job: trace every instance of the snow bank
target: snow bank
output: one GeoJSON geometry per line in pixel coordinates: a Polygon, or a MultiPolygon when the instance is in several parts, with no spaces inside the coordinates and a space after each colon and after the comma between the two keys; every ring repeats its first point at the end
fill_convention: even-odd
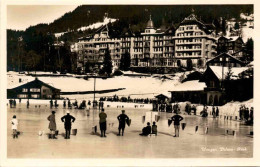
{"type": "Polygon", "coordinates": [[[254,40],[254,29],[246,27],[243,27],[242,30],[242,38],[244,42],[247,42],[248,39],[251,38],[254,40]]]}
{"type": "MultiPolygon", "coordinates": [[[[219,110],[219,115],[228,116],[238,116],[239,118],[239,109],[241,105],[244,105],[250,109],[252,106],[253,108],[253,99],[250,99],[250,100],[242,102],[234,101],[236,102],[230,102],[222,106],[218,106],[219,110]]],[[[199,105],[198,107],[197,105],[197,113],[201,112],[203,109],[203,105],[199,105]]],[[[212,112],[212,106],[208,106],[208,112],[212,112]]]]}

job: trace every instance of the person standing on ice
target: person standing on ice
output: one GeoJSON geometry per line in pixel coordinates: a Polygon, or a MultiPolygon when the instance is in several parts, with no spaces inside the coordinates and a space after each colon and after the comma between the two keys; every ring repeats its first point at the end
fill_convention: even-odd
{"type": "Polygon", "coordinates": [[[16,119],[16,115],[14,115],[12,120],[11,121],[13,133],[13,138],[15,138],[13,139],[18,138],[17,129],[18,124],[18,120],[16,119]]]}
{"type": "Polygon", "coordinates": [[[27,108],[29,108],[29,98],[27,101],[27,108]]]}
{"type": "Polygon", "coordinates": [[[71,116],[69,111],[67,111],[67,115],[63,116],[61,119],[62,122],[64,122],[64,125],[66,133],[65,139],[70,139],[71,125],[72,121],[74,123],[75,122],[75,118],[72,116],[71,116]]]}
{"type": "Polygon", "coordinates": [[[47,118],[49,122],[49,126],[50,132],[51,134],[50,139],[57,139],[55,136],[56,127],[55,112],[56,111],[52,111],[52,114],[47,117],[49,118],[47,118]]]}
{"type": "Polygon", "coordinates": [[[13,103],[14,101],[14,108],[16,108],[16,100],[14,99],[13,103]]]}
{"type": "Polygon", "coordinates": [[[216,109],[216,117],[219,117],[219,110],[217,106],[216,109]]]}
{"type": "Polygon", "coordinates": [[[57,99],[55,99],[54,105],[55,103],[55,108],[59,107],[58,106],[57,99]]]}
{"type": "Polygon", "coordinates": [[[66,100],[64,98],[63,104],[63,108],[66,108],[66,100]]]}
{"type": "Polygon", "coordinates": [[[179,137],[180,122],[181,121],[183,120],[183,117],[179,115],[177,114],[179,113],[175,113],[175,115],[171,117],[172,121],[174,121],[175,135],[174,137],[179,137]]]}
{"type": "Polygon", "coordinates": [[[88,110],[90,110],[91,106],[91,101],[89,99],[88,104],[88,110]]]}
{"type": "Polygon", "coordinates": [[[69,108],[73,107],[71,105],[70,98],[68,101],[68,108],[69,108]]]}
{"type": "Polygon", "coordinates": [[[250,110],[250,120],[253,124],[253,117],[254,119],[253,112],[253,107],[251,107],[250,110]]]}
{"type": "Polygon", "coordinates": [[[216,116],[215,107],[213,105],[212,109],[212,113],[214,119],[216,116]]]}
{"type": "Polygon", "coordinates": [[[99,115],[100,121],[99,119],[101,133],[101,137],[106,137],[105,133],[106,135],[106,121],[107,115],[104,111],[104,109],[102,109],[100,114],[99,115]]]}
{"type": "Polygon", "coordinates": [[[53,100],[51,98],[50,103],[50,108],[54,107],[53,106],[53,100]]]}
{"type": "Polygon", "coordinates": [[[122,137],[124,134],[124,132],[126,121],[129,121],[129,117],[125,114],[125,110],[122,110],[122,114],[120,114],[117,118],[119,122],[119,128],[118,126],[119,134],[118,132],[117,136],[120,136],[120,133],[122,129],[122,137]]]}
{"type": "Polygon", "coordinates": [[[12,108],[13,103],[12,99],[9,100],[10,108],[12,108]]]}

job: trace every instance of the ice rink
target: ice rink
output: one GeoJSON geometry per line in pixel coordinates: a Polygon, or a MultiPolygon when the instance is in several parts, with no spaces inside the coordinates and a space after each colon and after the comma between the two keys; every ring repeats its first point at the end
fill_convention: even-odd
{"type": "MultiPolygon", "coordinates": [[[[158,128],[158,136],[144,137],[138,135],[146,124],[142,122],[142,116],[152,111],[146,107],[140,108],[140,103],[137,108],[124,107],[126,113],[132,121],[131,127],[126,126],[125,132],[125,136],[117,136],[118,130],[118,124],[117,117],[121,112],[122,108],[112,107],[107,107],[105,102],[105,111],[108,115],[107,122],[107,138],[100,138],[99,133],[98,118],[99,110],[91,110],[88,117],[86,110],[71,109],[70,112],[77,120],[72,125],[72,129],[78,129],[76,137],[72,135],[70,140],[64,139],[63,135],[65,131],[64,126],[60,119],[64,115],[66,114],[66,110],[61,107],[50,109],[49,105],[43,104],[39,107],[35,108],[35,104],[31,104],[29,110],[24,103],[20,104],[18,103],[16,108],[8,108],[8,117],[7,126],[8,130],[7,139],[7,154],[8,158],[200,158],[204,157],[211,158],[234,158],[239,157],[248,158],[253,156],[253,137],[249,135],[253,128],[252,126],[247,126],[240,122],[235,120],[224,120],[223,116],[215,119],[211,117],[207,118],[191,115],[182,115],[185,118],[182,122],[187,124],[186,128],[180,131],[180,138],[173,137],[174,133],[174,128],[172,124],[169,128],[167,120],[174,114],[168,113],[158,113],[162,118],[157,122],[158,128]],[[56,141],[47,137],[49,123],[47,119],[48,115],[50,115],[52,110],[56,111],[56,121],[59,134],[56,141]],[[13,114],[17,116],[19,122],[18,129],[21,133],[18,139],[12,139],[11,121],[13,114]],[[91,132],[94,125],[98,125],[98,133],[94,135],[91,132]],[[39,130],[46,133],[42,136],[38,135],[39,130]],[[199,127],[197,133],[194,132],[197,125],[199,127]],[[225,134],[225,130],[229,130],[229,135],[225,134]],[[232,136],[232,131],[236,131],[236,135],[232,136]],[[208,127],[208,133],[205,134],[206,127],[208,127]]],[[[150,116],[145,122],[151,121],[150,116]]]]}

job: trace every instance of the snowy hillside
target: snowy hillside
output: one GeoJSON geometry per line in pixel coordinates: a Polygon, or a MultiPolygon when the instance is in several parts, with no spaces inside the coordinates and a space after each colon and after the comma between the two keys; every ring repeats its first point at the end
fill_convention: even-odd
{"type": "MultiPolygon", "coordinates": [[[[117,19],[116,19],[105,17],[103,21],[104,22],[97,22],[88,26],[85,26],[77,29],[77,31],[84,31],[88,29],[96,29],[100,27],[109,23],[110,21],[111,23],[117,21],[117,19]]],[[[57,33],[54,34],[56,38],[58,38],[62,36],[63,35],[68,32],[67,30],[67,32],[63,32],[57,33]]]]}
{"type": "Polygon", "coordinates": [[[95,29],[101,27],[101,26],[109,23],[110,21],[111,23],[117,21],[117,19],[109,18],[105,17],[103,21],[104,22],[98,22],[91,25],[82,27],[77,29],[77,31],[84,31],[88,29],[95,29]]]}
{"type": "MultiPolygon", "coordinates": [[[[240,16],[241,19],[245,20],[245,23],[242,24],[241,27],[242,38],[244,42],[247,42],[248,39],[251,38],[254,40],[254,15],[252,14],[248,16],[243,13],[241,13],[240,16]]],[[[227,28],[226,35],[227,37],[231,37],[230,29],[234,29],[236,21],[235,19],[231,19],[227,21],[227,28]]]]}

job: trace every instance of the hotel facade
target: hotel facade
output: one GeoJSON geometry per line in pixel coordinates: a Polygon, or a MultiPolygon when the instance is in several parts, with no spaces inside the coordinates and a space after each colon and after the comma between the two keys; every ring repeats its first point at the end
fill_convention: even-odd
{"type": "Polygon", "coordinates": [[[173,26],[165,30],[159,29],[155,29],[151,16],[143,33],[133,33],[130,28],[119,36],[113,35],[112,23],[109,23],[100,27],[92,36],[79,38],[78,42],[71,46],[71,51],[77,53],[77,68],[83,73],[85,72],[86,64],[93,64],[99,67],[102,65],[106,49],[109,50],[114,68],[118,68],[120,65],[120,60],[122,55],[127,53],[130,54],[131,60],[131,68],[135,69],[140,68],[155,68],[172,69],[178,67],[184,67],[188,68],[197,67],[205,67],[207,60],[216,56],[217,41],[213,24],[203,24],[193,13],[184,19],[176,28],[173,26]]]}

